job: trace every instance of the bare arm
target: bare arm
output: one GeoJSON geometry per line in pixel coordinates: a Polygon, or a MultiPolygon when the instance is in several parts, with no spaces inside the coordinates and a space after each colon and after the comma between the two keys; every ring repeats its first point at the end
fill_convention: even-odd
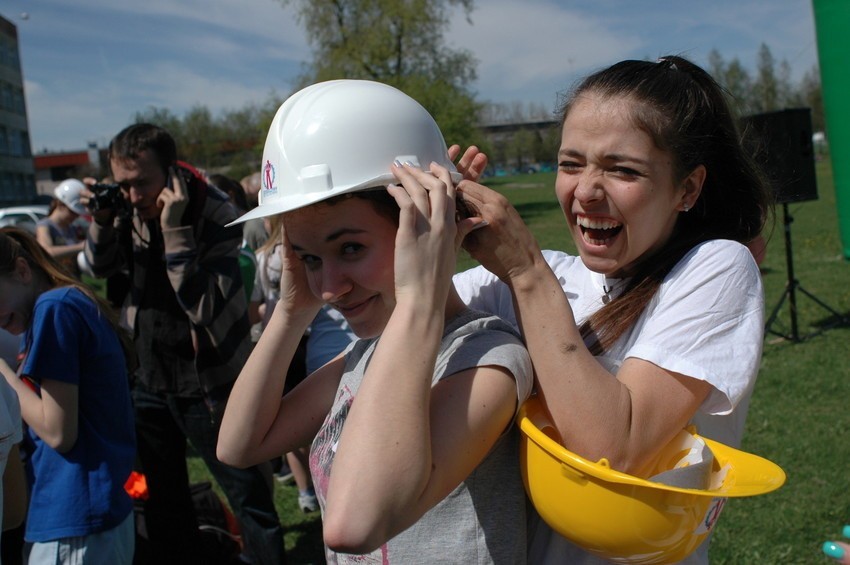
{"type": "Polygon", "coordinates": [[[41,225],[36,227],[36,237],[38,242],[45,250],[50,255],[58,259],[75,256],[84,249],[85,242],[83,241],[77,243],[61,245],[54,245],[47,226],[41,225]]]}
{"type": "Polygon", "coordinates": [[[666,371],[649,362],[627,358],[615,377],[603,367],[584,345],[571,308],[560,284],[545,261],[537,243],[517,212],[504,197],[480,185],[463,181],[460,187],[466,199],[476,206],[489,226],[470,235],[464,243],[470,253],[511,288],[516,314],[534,365],[538,393],[543,397],[565,445],[577,453],[591,460],[606,457],[615,469],[639,475],[651,462],[660,449],[690,420],[711,389],[708,383],[666,371]]]}
{"type": "Polygon", "coordinates": [[[304,265],[295,255],[283,230],[281,234],[281,299],[274,311],[259,341],[242,370],[230,394],[219,434],[217,455],[222,462],[242,467],[265,461],[307,444],[313,439],[332,404],[344,365],[344,359],[339,357],[315,372],[282,399],[286,374],[302,336],[321,306],[321,301],[309,290],[304,265]]]}
{"type": "Polygon", "coordinates": [[[482,367],[451,376],[430,389],[433,364],[423,360],[421,342],[404,338],[404,316],[393,317],[393,327],[388,326],[380,342],[346,421],[332,468],[323,522],[324,540],[335,551],[363,553],[373,550],[413,524],[454,490],[481,462],[510,423],[516,406],[516,386],[510,374],[500,368],[482,367]]]}
{"type": "Polygon", "coordinates": [[[515,385],[510,375],[501,369],[485,367],[459,373],[433,387],[432,381],[446,317],[460,312],[464,308],[451,284],[458,242],[473,223],[455,225],[454,187],[446,169],[432,166],[433,176],[408,166],[392,169],[403,185],[388,189],[401,207],[395,250],[395,307],[380,339],[350,410],[340,438],[329,481],[323,531],[326,544],[336,551],[360,553],[371,551],[420,519],[426,512],[449,494],[481,461],[510,422],[516,403],[515,385]]]}
{"type": "Polygon", "coordinates": [[[283,398],[285,376],[301,337],[312,319],[313,314],[289,315],[286,308],[278,307],[241,372],[230,394],[220,429],[216,455],[222,462],[239,467],[247,467],[273,458],[308,444],[316,434],[325,416],[329,412],[345,361],[340,357],[319,369],[283,398]]]}
{"type": "Polygon", "coordinates": [[[555,276],[544,262],[534,270],[511,280],[517,318],[535,367],[537,389],[553,417],[565,445],[593,461],[605,456],[616,469],[641,476],[657,453],[679,430],[683,429],[711,390],[711,385],[703,381],[672,373],[644,360],[630,358],[625,361],[614,378],[585,347],[568,302],[555,276]]]}
{"type": "Polygon", "coordinates": [[[17,394],[21,405],[21,413],[24,420],[45,443],[60,453],[68,452],[76,442],[78,430],[78,397],[79,389],[77,385],[51,379],[43,379],[41,383],[41,397],[37,394],[18,377],[5,361],[0,360],[0,371],[17,394]]]}

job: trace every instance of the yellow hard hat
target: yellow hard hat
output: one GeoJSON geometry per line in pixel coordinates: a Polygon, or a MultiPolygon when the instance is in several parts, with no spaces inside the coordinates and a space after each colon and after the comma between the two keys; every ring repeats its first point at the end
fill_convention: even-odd
{"type": "Polygon", "coordinates": [[[647,480],[613,470],[605,458],[594,463],[571,452],[557,442],[558,435],[545,408],[537,397],[533,396],[523,404],[517,417],[521,432],[521,470],[527,494],[543,520],[555,531],[592,554],[616,563],[647,564],[677,562],[690,555],[709,534],[727,498],[764,494],[779,488],[785,481],[785,474],[781,468],[770,461],[694,434],[695,438],[703,440],[715,456],[711,472],[716,484],[707,490],[681,488],[647,480]]]}

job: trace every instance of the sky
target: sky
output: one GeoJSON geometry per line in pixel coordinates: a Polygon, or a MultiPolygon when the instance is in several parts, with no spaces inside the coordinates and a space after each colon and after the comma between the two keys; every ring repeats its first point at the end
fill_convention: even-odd
{"type": "MultiPolygon", "coordinates": [[[[294,79],[312,57],[307,36],[296,21],[294,9],[275,0],[0,0],[0,14],[17,27],[33,153],[81,150],[92,142],[102,147],[139,112],[151,107],[167,108],[178,117],[199,104],[216,114],[291,94],[294,79]]],[[[479,101],[532,103],[553,109],[559,96],[582,76],[622,59],[653,59],[666,54],[680,54],[706,67],[709,53],[716,48],[727,62],[736,58],[753,73],[761,44],[767,44],[777,62],[787,60],[797,81],[818,63],[811,0],[595,0],[588,2],[557,0],[478,0],[469,22],[458,12],[445,36],[448,46],[469,50],[477,61],[477,81],[471,86],[479,101]]]]}

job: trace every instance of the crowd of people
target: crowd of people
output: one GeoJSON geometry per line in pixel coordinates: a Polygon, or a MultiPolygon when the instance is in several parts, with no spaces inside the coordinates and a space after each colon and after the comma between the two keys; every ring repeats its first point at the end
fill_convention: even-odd
{"type": "MultiPolygon", "coordinates": [[[[273,464],[287,464],[295,479],[302,511],[320,510],[328,563],[601,563],[600,558],[555,532],[528,504],[521,477],[517,413],[533,393],[547,406],[561,443],[578,455],[645,478],[666,445],[692,423],[703,436],[738,447],[762,356],[764,304],[759,267],[747,246],[758,240],[772,209],[769,186],[745,149],[724,92],[703,69],[678,56],[655,61],[622,61],[589,76],[568,95],[561,109],[561,135],[555,191],[578,254],[542,250],[510,201],[480,183],[488,158],[476,148],[448,147],[434,120],[421,105],[395,88],[369,81],[341,80],[312,84],[284,101],[271,123],[260,172],[239,182],[220,175],[208,177],[178,158],[178,147],[165,129],[149,124],[132,124],[113,137],[108,150],[111,198],[95,192],[95,178],[61,183],[49,218],[31,235],[17,229],[0,230],[0,327],[21,338],[14,359],[0,362],[0,470],[18,482],[3,490],[4,527],[24,523],[23,563],[128,563],[139,562],[133,505],[123,485],[132,469],[144,473],[150,495],[144,503],[146,563],[206,563],[191,494],[186,459],[190,447],[199,455],[225,494],[241,529],[244,561],[259,564],[285,563],[283,532],[273,501],[273,464]],[[122,291],[105,300],[79,281],[80,268],[96,277],[123,277],[122,291]],[[69,228],[80,213],[92,217],[84,240],[74,240],[69,228]],[[482,266],[455,274],[461,246],[482,266]]],[[[709,537],[685,562],[707,564],[709,537]]]]}

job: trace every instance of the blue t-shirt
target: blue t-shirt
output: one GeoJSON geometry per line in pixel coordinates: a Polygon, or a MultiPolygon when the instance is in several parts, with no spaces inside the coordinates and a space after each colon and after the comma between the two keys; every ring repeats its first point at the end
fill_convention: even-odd
{"type": "Polygon", "coordinates": [[[118,336],[92,300],[75,287],[62,287],[41,293],[34,306],[32,323],[24,335],[21,347],[24,354],[21,373],[30,378],[38,390],[42,380],[54,380],[78,385],[78,437],[73,447],[65,453],[60,453],[48,446],[30,429],[35,448],[31,461],[35,478],[32,490],[25,535],[27,542],[41,542],[101,532],[119,525],[132,510],[132,501],[123,487],[132,469],[135,456],[134,424],[124,355],[118,336]]]}

